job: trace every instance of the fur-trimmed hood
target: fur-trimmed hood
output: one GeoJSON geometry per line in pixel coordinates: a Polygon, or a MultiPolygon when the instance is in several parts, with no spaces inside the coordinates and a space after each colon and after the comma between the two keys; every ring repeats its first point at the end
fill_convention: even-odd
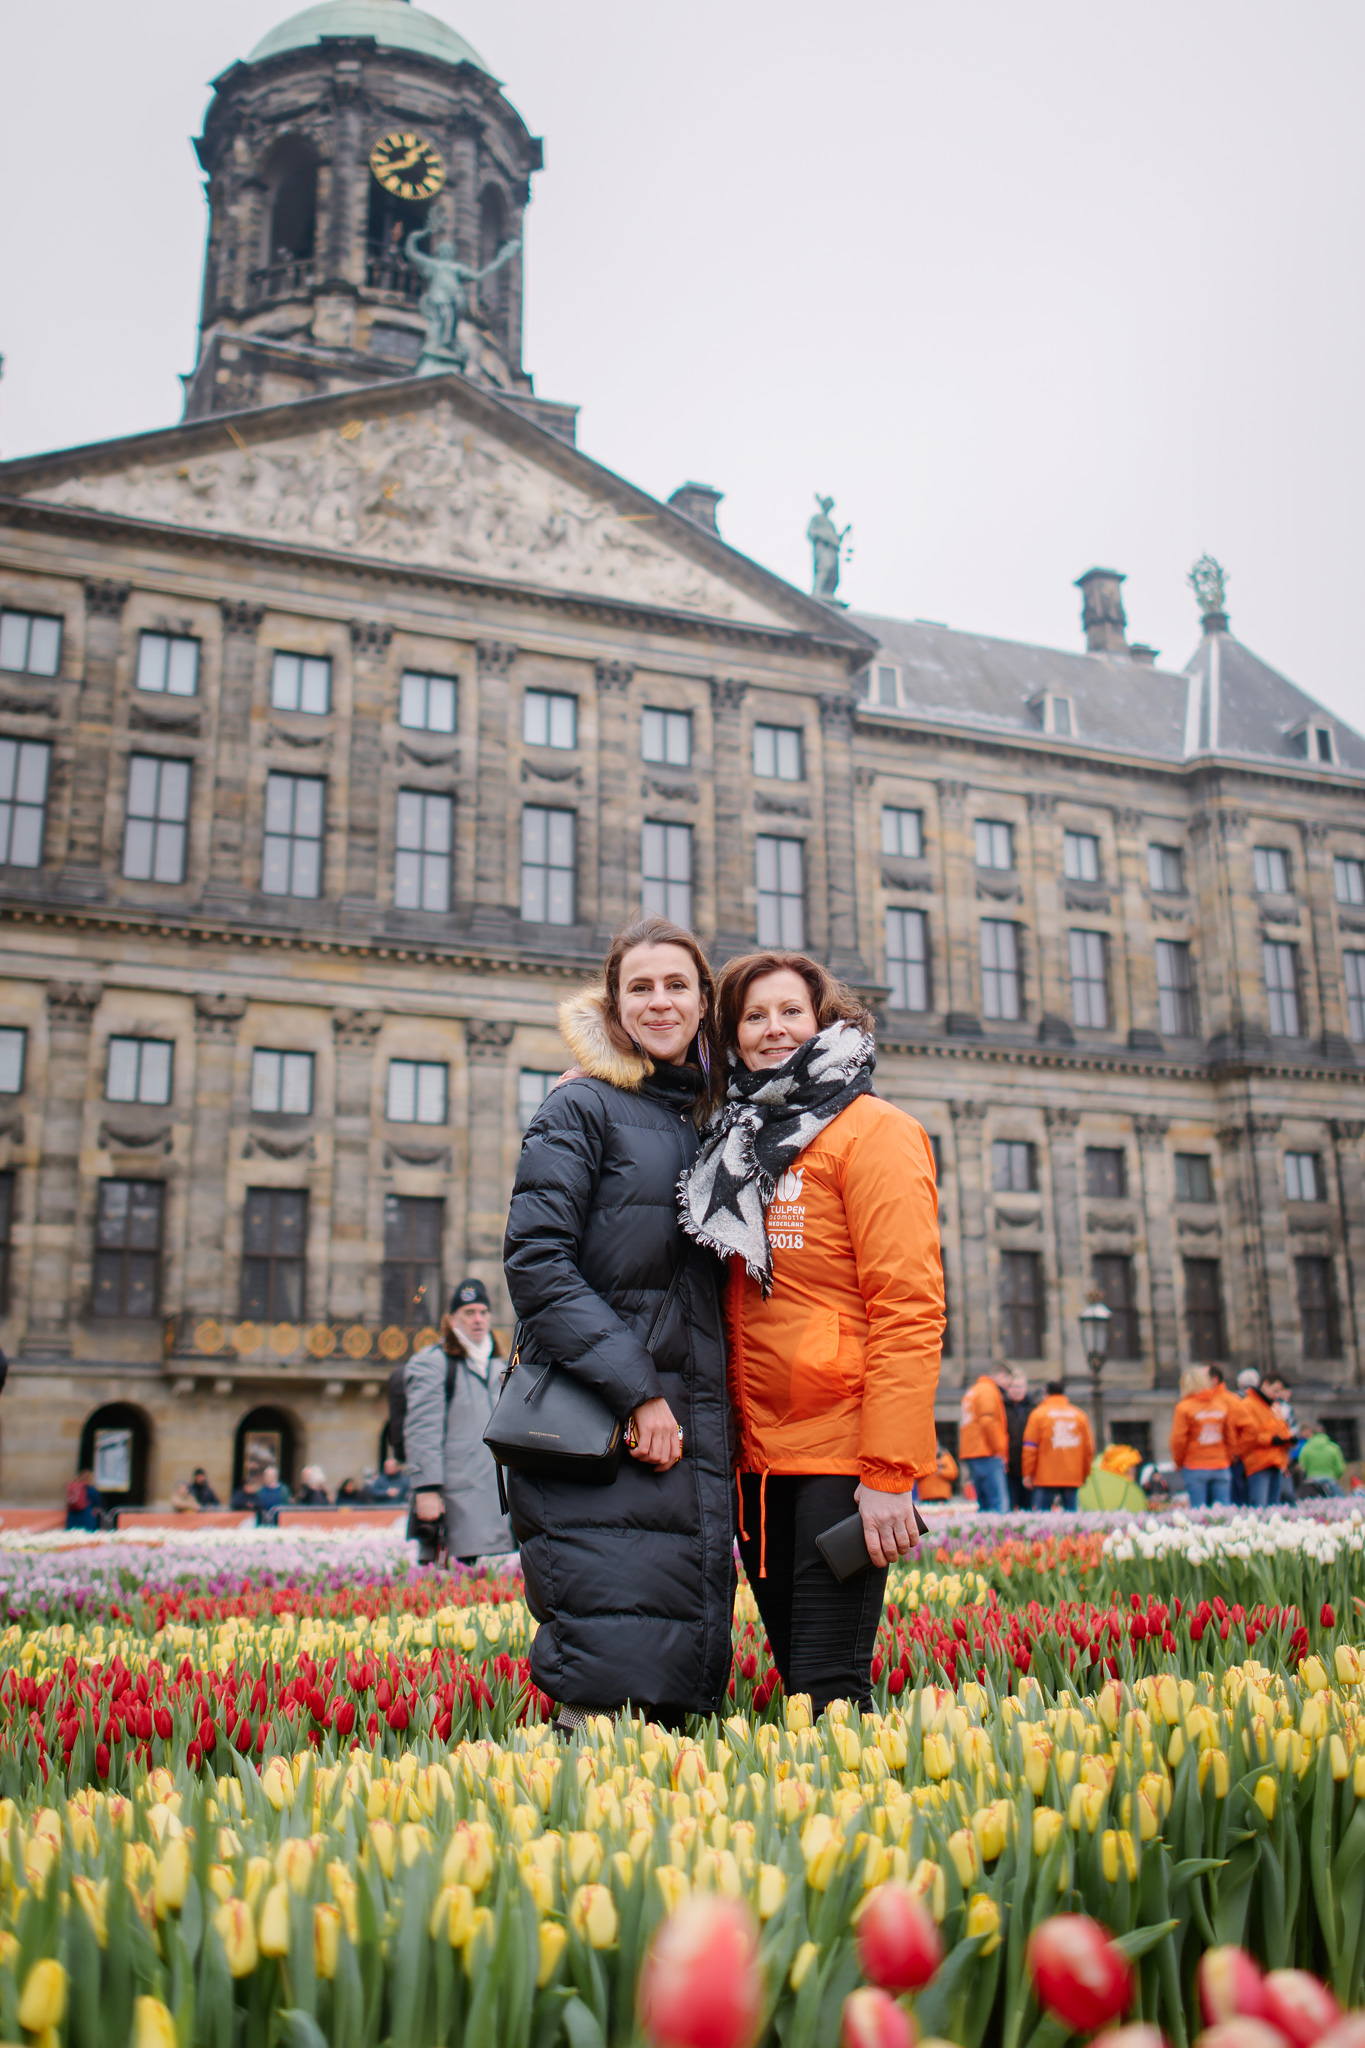
{"type": "Polygon", "coordinates": [[[613,1042],[609,1034],[605,1013],[606,990],[604,984],[599,983],[583,990],[560,1005],[558,1013],[560,1031],[578,1066],[589,1076],[631,1092],[638,1092],[644,1080],[654,1073],[653,1062],[641,1051],[622,1052],[613,1042]]]}

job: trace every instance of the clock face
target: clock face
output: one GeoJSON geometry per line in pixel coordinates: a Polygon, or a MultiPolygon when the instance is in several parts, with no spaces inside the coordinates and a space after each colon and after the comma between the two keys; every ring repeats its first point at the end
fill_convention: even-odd
{"type": "Polygon", "coordinates": [[[372,148],[369,160],[373,175],[387,192],[404,200],[422,200],[432,198],[446,182],[446,170],[441,157],[434,145],[421,135],[411,132],[393,132],[380,139],[372,148]]]}

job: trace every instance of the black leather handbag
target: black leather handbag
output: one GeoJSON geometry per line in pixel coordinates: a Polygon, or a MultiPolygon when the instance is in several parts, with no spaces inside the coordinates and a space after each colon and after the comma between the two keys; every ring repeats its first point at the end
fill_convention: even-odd
{"type": "MultiPolygon", "coordinates": [[[[497,1463],[500,1501],[506,1513],[503,1467],[529,1475],[567,1479],[583,1485],[609,1485],[615,1480],[626,1445],[626,1427],[599,1394],[554,1360],[542,1366],[530,1366],[520,1358],[520,1327],[483,1440],[497,1463]]],[[[678,1263],[644,1344],[651,1353],[675,1298],[685,1264],[685,1251],[678,1263]]]]}

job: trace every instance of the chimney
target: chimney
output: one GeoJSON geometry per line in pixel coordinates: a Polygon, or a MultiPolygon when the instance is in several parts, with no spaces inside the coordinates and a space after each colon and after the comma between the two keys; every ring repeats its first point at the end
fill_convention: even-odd
{"type": "Polygon", "coordinates": [[[674,491],[667,501],[670,506],[694,522],[714,533],[718,533],[717,507],[725,494],[704,483],[689,481],[674,491]]]}
{"type": "Polygon", "coordinates": [[[1129,648],[1129,653],[1133,661],[1141,665],[1154,666],[1160,650],[1144,643],[1132,643],[1129,648]]]}
{"type": "Polygon", "coordinates": [[[1097,567],[1086,572],[1075,581],[1083,596],[1082,620],[1088,652],[1128,653],[1125,633],[1126,620],[1122,602],[1120,585],[1126,578],[1121,572],[1097,567]]]}

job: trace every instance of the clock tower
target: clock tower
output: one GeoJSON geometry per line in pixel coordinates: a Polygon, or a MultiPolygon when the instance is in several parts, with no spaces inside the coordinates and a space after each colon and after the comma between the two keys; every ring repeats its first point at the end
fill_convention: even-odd
{"type": "Polygon", "coordinates": [[[324,0],[283,22],[218,78],[196,148],[206,176],[210,215],[197,365],[186,381],[186,417],[198,418],[411,375],[420,368],[458,367],[572,439],[573,409],[536,400],[521,361],[524,213],[543,153],[480,55],[446,23],[404,0],[324,0]],[[433,359],[430,284],[433,257],[444,258],[444,348],[433,359]],[[449,284],[458,279],[452,312],[449,284]]]}

